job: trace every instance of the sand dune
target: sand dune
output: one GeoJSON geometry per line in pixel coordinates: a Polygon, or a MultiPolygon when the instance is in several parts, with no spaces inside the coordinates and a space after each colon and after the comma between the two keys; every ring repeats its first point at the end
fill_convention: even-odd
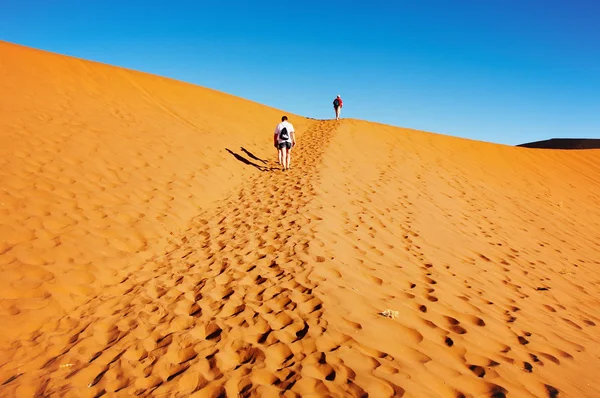
{"type": "Polygon", "coordinates": [[[491,144],[353,120],[319,121],[288,114],[299,132],[290,172],[279,171],[271,143],[272,130],[283,111],[182,82],[0,42],[0,112],[0,396],[240,396],[589,397],[600,396],[600,385],[594,377],[600,362],[600,151],[535,150],[491,144]]]}
{"type": "Polygon", "coordinates": [[[600,139],[588,139],[566,138],[554,138],[552,139],[526,143],[518,145],[520,147],[534,148],[553,149],[600,149],[600,139]]]}
{"type": "MultiPolygon", "coordinates": [[[[264,143],[270,140],[274,124],[281,115],[279,111],[213,91],[162,78],[2,43],[2,78],[0,168],[1,264],[4,277],[0,281],[4,299],[0,314],[0,332],[8,337],[21,333],[5,321],[17,322],[30,332],[42,323],[43,314],[49,311],[64,313],[86,301],[93,290],[120,280],[129,266],[140,264],[163,250],[168,238],[177,234],[199,210],[214,206],[233,192],[255,171],[241,166],[232,153],[263,167],[261,163],[250,158],[241,148],[264,157],[273,152],[264,143]]],[[[308,122],[297,120],[300,130],[308,122]]]]}

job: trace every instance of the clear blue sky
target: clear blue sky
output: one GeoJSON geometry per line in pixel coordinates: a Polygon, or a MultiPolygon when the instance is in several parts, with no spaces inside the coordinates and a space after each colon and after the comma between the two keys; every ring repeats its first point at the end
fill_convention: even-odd
{"type": "Polygon", "coordinates": [[[337,93],[344,99],[343,116],[509,145],[556,137],[600,138],[600,0],[537,0],[327,1],[186,1],[88,0],[51,1],[3,0],[0,13],[0,39],[28,46],[153,73],[209,87],[309,117],[333,118],[331,102],[337,93]]]}

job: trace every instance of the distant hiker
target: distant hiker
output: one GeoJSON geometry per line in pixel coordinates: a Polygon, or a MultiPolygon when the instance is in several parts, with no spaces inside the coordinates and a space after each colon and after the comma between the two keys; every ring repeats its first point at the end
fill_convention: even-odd
{"type": "Polygon", "coordinates": [[[340,95],[336,95],[338,96],[334,99],[333,104],[336,116],[336,120],[339,120],[342,106],[343,106],[343,103],[341,98],[340,95]]]}
{"type": "Polygon", "coordinates": [[[278,150],[279,160],[279,164],[283,166],[284,171],[290,168],[291,154],[291,148],[296,145],[295,132],[293,125],[289,122],[287,116],[282,116],[281,121],[277,126],[274,133],[274,145],[278,150]]]}

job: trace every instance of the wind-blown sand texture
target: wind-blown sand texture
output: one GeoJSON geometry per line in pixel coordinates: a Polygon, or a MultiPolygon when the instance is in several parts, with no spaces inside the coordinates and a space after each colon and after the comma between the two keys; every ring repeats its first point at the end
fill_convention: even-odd
{"type": "Polygon", "coordinates": [[[600,366],[600,150],[557,151],[497,145],[353,120],[317,121],[287,113],[297,130],[298,145],[293,151],[291,171],[278,169],[271,134],[283,111],[182,82],[0,42],[0,392],[0,396],[220,396],[591,397],[600,396],[597,372],[600,366]]]}

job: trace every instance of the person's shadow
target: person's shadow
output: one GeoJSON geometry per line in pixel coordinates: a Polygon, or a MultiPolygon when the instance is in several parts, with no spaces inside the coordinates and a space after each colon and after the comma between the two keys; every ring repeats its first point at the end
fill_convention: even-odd
{"type": "MultiPolygon", "coordinates": [[[[229,153],[233,155],[236,159],[245,164],[256,168],[261,171],[265,171],[268,169],[253,162],[234,152],[227,148],[225,148],[229,153]]],[[[253,156],[254,155],[248,155],[264,163],[266,163],[266,161],[260,159],[253,156]]],[[[243,150],[247,153],[250,153],[245,150],[243,150]]]]}
{"type": "Polygon", "coordinates": [[[265,160],[261,159],[257,157],[253,154],[247,150],[245,148],[241,147],[241,151],[245,153],[251,158],[258,161],[263,162],[261,163],[265,164],[268,162],[265,160]]]}

